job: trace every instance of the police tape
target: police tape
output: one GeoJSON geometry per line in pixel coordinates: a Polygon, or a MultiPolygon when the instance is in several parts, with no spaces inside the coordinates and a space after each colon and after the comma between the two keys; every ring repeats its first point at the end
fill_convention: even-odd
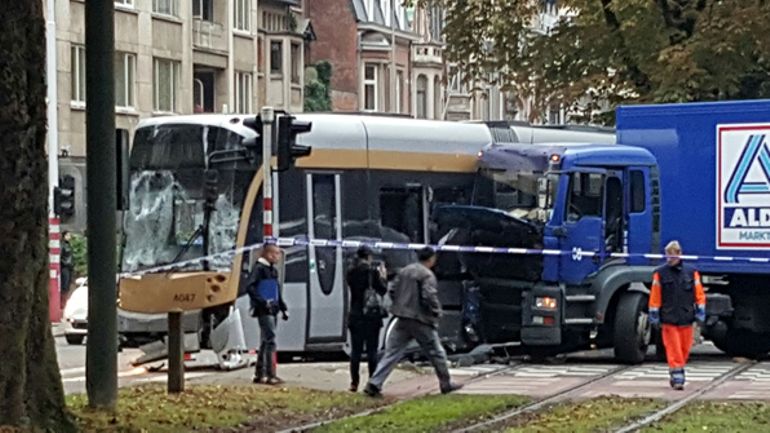
{"type": "MultiPolygon", "coordinates": [[[[646,253],[631,253],[621,252],[603,253],[575,247],[570,250],[482,246],[475,246],[443,244],[405,243],[378,241],[342,239],[338,240],[324,239],[284,238],[267,238],[265,243],[271,243],[283,247],[306,247],[356,249],[366,246],[374,250],[410,250],[415,251],[429,246],[437,252],[483,254],[546,256],[556,257],[568,256],[574,261],[580,261],[584,259],[598,257],[602,259],[622,259],[639,258],[651,260],[664,260],[670,257],[664,254],[646,253]]],[[[120,273],[121,278],[138,277],[149,274],[160,274],[181,271],[188,267],[193,265],[197,267],[205,263],[213,264],[212,270],[219,271],[229,271],[230,267],[226,266],[216,267],[217,263],[211,263],[221,259],[229,259],[237,255],[261,249],[264,244],[260,242],[246,246],[201,257],[139,270],[120,273]]],[[[680,259],[693,262],[702,261],[757,263],[770,263],[770,257],[715,256],[703,255],[679,255],[680,259]]]]}

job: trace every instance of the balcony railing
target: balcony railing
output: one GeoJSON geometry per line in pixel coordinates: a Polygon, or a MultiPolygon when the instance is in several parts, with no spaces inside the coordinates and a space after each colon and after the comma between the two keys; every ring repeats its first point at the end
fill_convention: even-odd
{"type": "Polygon", "coordinates": [[[220,51],[227,51],[228,47],[225,35],[224,26],[221,24],[205,20],[196,16],[193,20],[193,43],[195,47],[215,50],[220,51]]]}

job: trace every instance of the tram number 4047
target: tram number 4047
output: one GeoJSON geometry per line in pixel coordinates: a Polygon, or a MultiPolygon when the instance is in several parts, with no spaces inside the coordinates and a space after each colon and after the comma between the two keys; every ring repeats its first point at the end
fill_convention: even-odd
{"type": "Polygon", "coordinates": [[[179,293],[174,295],[174,298],[173,298],[175,302],[187,303],[194,302],[196,295],[193,293],[179,293]]]}

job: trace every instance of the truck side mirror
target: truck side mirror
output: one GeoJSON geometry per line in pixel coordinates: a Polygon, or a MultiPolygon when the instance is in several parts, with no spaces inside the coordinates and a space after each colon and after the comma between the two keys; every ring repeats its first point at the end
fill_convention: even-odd
{"type": "Polygon", "coordinates": [[[116,180],[116,196],[117,210],[125,211],[129,209],[130,182],[129,159],[129,134],[127,129],[116,129],[116,166],[118,170],[116,180]]]}

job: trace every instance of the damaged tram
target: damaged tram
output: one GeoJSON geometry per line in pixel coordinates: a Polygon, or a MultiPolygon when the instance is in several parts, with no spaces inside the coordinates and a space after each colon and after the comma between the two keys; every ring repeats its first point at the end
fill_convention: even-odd
{"type": "MultiPolygon", "coordinates": [[[[465,244],[483,245],[485,236],[515,247],[541,248],[537,239],[549,213],[549,201],[538,193],[544,176],[522,166],[515,172],[479,167],[479,151],[498,142],[576,142],[615,143],[614,132],[533,126],[503,122],[465,123],[421,120],[390,116],[327,114],[299,114],[297,120],[313,122],[311,132],[297,136],[297,143],[312,147],[312,153],[287,171],[273,174],[275,235],[281,238],[465,244]]],[[[211,347],[220,353],[232,349],[217,336],[220,323],[241,328],[246,348],[258,346],[258,327],[249,314],[244,282],[258,251],[222,254],[262,242],[261,158],[257,150],[244,148],[243,141],[257,134],[242,123],[246,116],[221,114],[165,117],[142,120],[136,130],[129,162],[130,183],[129,208],[124,214],[119,291],[119,332],[124,346],[141,346],[163,339],[167,329],[165,312],[181,307],[188,351],[211,347]],[[237,308],[240,321],[227,320],[237,308]]],[[[520,294],[506,280],[526,281],[537,278],[542,269],[538,257],[518,256],[513,264],[510,257],[488,254],[475,256],[441,253],[436,271],[445,312],[440,325],[441,337],[450,350],[467,350],[483,342],[516,341],[521,321],[520,294]]],[[[345,350],[348,294],[343,275],[354,250],[310,245],[286,247],[282,272],[284,297],[291,318],[278,326],[278,348],[286,354],[345,350]]],[[[385,250],[376,252],[392,274],[415,259],[411,251],[385,250]]]]}

